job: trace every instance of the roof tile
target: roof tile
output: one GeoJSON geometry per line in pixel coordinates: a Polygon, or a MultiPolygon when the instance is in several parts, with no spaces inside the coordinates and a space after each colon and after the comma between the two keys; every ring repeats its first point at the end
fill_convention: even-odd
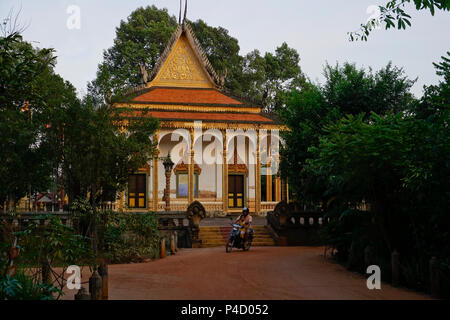
{"type": "MultiPolygon", "coordinates": [[[[188,112],[178,112],[156,111],[148,111],[145,115],[151,116],[158,119],[165,120],[187,120],[220,121],[229,121],[250,122],[269,123],[273,123],[274,121],[259,114],[232,113],[217,113],[195,112],[190,113],[188,112]]],[[[128,116],[139,117],[144,114],[140,111],[135,111],[130,115],[129,113],[128,116]]]]}
{"type": "Polygon", "coordinates": [[[235,105],[243,105],[240,101],[231,98],[213,89],[194,89],[162,88],[156,88],[134,98],[132,102],[161,103],[170,103],[177,104],[175,103],[192,104],[212,104],[235,105]]]}

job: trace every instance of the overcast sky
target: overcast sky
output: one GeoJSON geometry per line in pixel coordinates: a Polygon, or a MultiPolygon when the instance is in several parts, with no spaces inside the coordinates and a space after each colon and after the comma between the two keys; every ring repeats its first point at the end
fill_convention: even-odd
{"type": "MultiPolygon", "coordinates": [[[[437,83],[438,79],[431,62],[436,61],[450,49],[450,13],[439,12],[434,17],[424,11],[418,12],[410,5],[413,26],[406,31],[388,30],[378,30],[373,33],[367,42],[348,42],[347,31],[353,31],[371,15],[367,13],[368,6],[385,4],[388,0],[328,0],[316,1],[294,0],[189,0],[188,19],[193,20],[202,19],[212,26],[221,26],[229,30],[231,36],[239,40],[242,55],[258,48],[261,52],[272,51],[284,41],[300,53],[302,70],[312,80],[323,81],[322,70],[326,61],[332,64],[345,61],[354,62],[359,66],[370,67],[376,70],[384,66],[391,60],[396,66],[404,67],[409,78],[419,78],[412,91],[417,96],[421,96],[423,85],[437,83]]],[[[13,6],[16,10],[22,7],[22,21],[31,23],[29,27],[24,33],[25,40],[32,41],[37,47],[55,47],[58,58],[56,72],[74,84],[81,94],[86,93],[86,84],[95,77],[97,65],[102,61],[102,51],[112,46],[116,27],[137,7],[155,4],[158,8],[167,8],[172,15],[178,15],[179,0],[21,0],[0,0],[0,18],[5,17],[13,6]],[[77,5],[81,10],[81,28],[69,30],[67,26],[68,13],[67,8],[71,5],[77,5]]]]}

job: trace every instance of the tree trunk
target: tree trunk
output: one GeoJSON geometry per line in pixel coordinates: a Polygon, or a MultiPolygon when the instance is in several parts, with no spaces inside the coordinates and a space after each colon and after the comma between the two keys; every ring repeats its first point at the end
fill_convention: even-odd
{"type": "Polygon", "coordinates": [[[90,197],[92,209],[92,240],[94,255],[95,259],[97,259],[98,248],[97,241],[97,214],[96,202],[95,198],[96,192],[95,188],[91,188],[91,193],[90,197]]]}

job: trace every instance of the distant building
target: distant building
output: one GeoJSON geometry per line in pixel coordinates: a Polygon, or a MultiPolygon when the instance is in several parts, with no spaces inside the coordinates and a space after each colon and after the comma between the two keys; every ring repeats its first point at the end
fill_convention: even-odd
{"type": "MultiPolygon", "coordinates": [[[[55,200],[55,196],[53,192],[38,193],[31,197],[31,205],[29,201],[28,195],[19,200],[17,206],[17,210],[22,211],[28,211],[30,207],[32,211],[45,211],[43,212],[59,211],[62,205],[61,200],[61,190],[55,200]]],[[[64,205],[68,205],[69,200],[67,195],[65,195],[64,205]]]]}

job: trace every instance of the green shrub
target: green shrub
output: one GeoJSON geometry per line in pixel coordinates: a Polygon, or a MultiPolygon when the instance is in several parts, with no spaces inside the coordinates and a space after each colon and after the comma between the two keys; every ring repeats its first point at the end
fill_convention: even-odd
{"type": "Polygon", "coordinates": [[[45,225],[40,225],[37,221],[29,224],[24,230],[16,233],[19,240],[18,242],[22,249],[21,254],[18,260],[20,264],[33,266],[40,265],[44,259],[51,265],[62,266],[62,267],[75,264],[80,265],[91,262],[92,254],[88,239],[77,234],[76,230],[71,227],[64,225],[58,217],[49,214],[41,217],[49,222],[45,225]]]}
{"type": "Polygon", "coordinates": [[[45,284],[41,282],[36,284],[32,277],[25,275],[22,271],[17,273],[14,277],[6,276],[0,279],[0,300],[54,300],[54,294],[62,295],[62,291],[56,287],[52,285],[45,284]]]}
{"type": "Polygon", "coordinates": [[[103,223],[98,227],[99,247],[101,254],[109,263],[117,263],[140,262],[146,259],[152,259],[157,258],[159,251],[159,244],[158,221],[156,214],[150,212],[145,214],[131,213],[122,213],[111,211],[106,211],[101,213],[99,220],[103,223]]]}
{"type": "Polygon", "coordinates": [[[3,224],[0,241],[0,299],[17,300],[40,300],[57,299],[63,294],[62,290],[65,285],[64,276],[66,269],[69,265],[83,265],[92,263],[92,253],[88,239],[78,235],[73,228],[63,224],[58,217],[49,214],[36,217],[37,219],[29,223],[22,231],[16,232],[11,228],[7,228],[3,224]],[[15,236],[17,240],[17,245],[20,249],[20,255],[14,261],[14,266],[18,269],[17,274],[12,277],[6,276],[9,258],[9,251],[15,236]],[[48,271],[43,278],[43,268],[48,271]],[[41,220],[46,220],[46,224],[39,224],[41,220]]]}

